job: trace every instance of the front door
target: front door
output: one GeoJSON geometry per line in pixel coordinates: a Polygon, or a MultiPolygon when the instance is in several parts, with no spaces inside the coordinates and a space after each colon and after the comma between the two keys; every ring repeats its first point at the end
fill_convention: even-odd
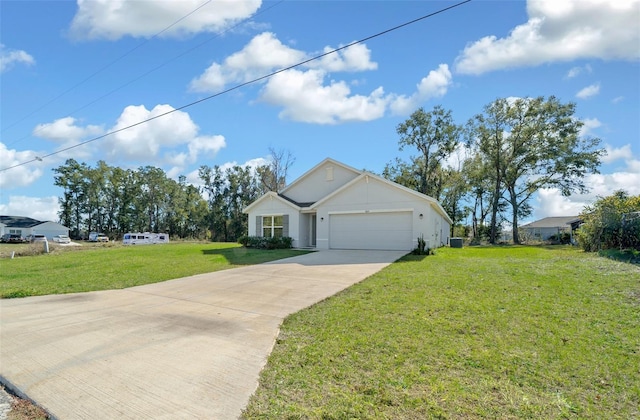
{"type": "Polygon", "coordinates": [[[312,214],[311,217],[311,222],[310,227],[311,231],[310,233],[311,243],[311,247],[316,247],[316,225],[317,219],[316,214],[312,214]]]}

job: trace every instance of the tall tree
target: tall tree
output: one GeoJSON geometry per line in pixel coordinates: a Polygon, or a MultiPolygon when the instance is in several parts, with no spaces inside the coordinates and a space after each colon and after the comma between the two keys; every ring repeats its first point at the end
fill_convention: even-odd
{"type": "Polygon", "coordinates": [[[199,170],[199,177],[203,182],[203,188],[206,195],[209,208],[208,223],[212,241],[224,241],[227,236],[227,210],[225,200],[225,178],[222,170],[217,164],[212,168],[206,165],[202,165],[199,170]]]}
{"type": "Polygon", "coordinates": [[[450,236],[454,237],[454,228],[459,225],[461,221],[465,218],[468,213],[468,209],[464,206],[463,201],[464,197],[469,193],[469,186],[463,172],[459,170],[451,168],[444,169],[445,179],[443,195],[441,203],[444,209],[451,218],[453,222],[450,227],[450,236]]]}
{"type": "Polygon", "coordinates": [[[68,159],[65,164],[52,170],[57,174],[54,177],[54,184],[59,187],[63,188],[63,197],[59,197],[59,201],[61,209],[59,215],[62,224],[71,228],[71,236],[78,239],[81,235],[84,219],[83,215],[86,199],[86,181],[85,176],[88,169],[87,165],[83,163],[81,164],[73,159],[68,159]]]}
{"type": "Polygon", "coordinates": [[[445,110],[439,105],[428,113],[421,107],[413,113],[409,119],[397,126],[396,131],[400,137],[399,148],[402,152],[405,148],[417,149],[418,154],[411,157],[408,163],[399,159],[395,159],[395,164],[387,164],[382,176],[439,200],[444,189],[444,183],[446,176],[444,168],[444,162],[454,151],[459,143],[462,132],[461,127],[454,123],[450,110],[445,110]]]}
{"type": "Polygon", "coordinates": [[[504,190],[503,177],[505,161],[504,157],[506,140],[509,127],[508,115],[509,111],[509,101],[505,99],[499,99],[484,107],[484,114],[479,114],[473,117],[468,124],[471,140],[477,144],[471,146],[481,154],[482,164],[481,168],[489,175],[493,182],[491,194],[491,213],[489,242],[493,244],[497,242],[500,203],[504,190]]]}
{"type": "Polygon", "coordinates": [[[471,155],[464,163],[463,170],[464,178],[470,190],[472,204],[470,209],[472,218],[472,232],[473,238],[479,240],[483,238],[487,232],[486,219],[491,211],[491,204],[493,200],[492,194],[494,185],[491,168],[484,162],[481,154],[476,151],[472,150],[471,155]]]}
{"type": "Polygon", "coordinates": [[[497,232],[497,217],[503,199],[511,208],[511,221],[513,229],[513,243],[520,243],[518,231],[518,220],[531,212],[530,197],[542,188],[558,188],[565,197],[575,191],[586,192],[584,178],[587,173],[596,173],[604,150],[597,148],[600,142],[598,138],[582,138],[579,133],[583,123],[574,117],[575,103],[563,104],[553,96],[548,99],[539,98],[498,99],[485,107],[484,113],[474,117],[470,123],[471,132],[484,165],[491,169],[491,176],[493,181],[490,242],[495,244],[497,232]]]}
{"type": "Polygon", "coordinates": [[[509,117],[511,124],[511,131],[507,139],[506,161],[504,167],[503,177],[512,211],[513,239],[514,243],[520,243],[518,232],[518,217],[527,216],[531,209],[528,202],[532,195],[542,188],[558,188],[564,197],[575,191],[583,193],[588,191],[584,181],[585,174],[597,173],[601,156],[605,153],[603,149],[597,149],[601,139],[580,137],[580,131],[583,123],[575,117],[575,104],[571,103],[563,104],[553,96],[546,100],[542,97],[518,99],[511,103],[509,117]]]}
{"type": "Polygon", "coordinates": [[[240,236],[248,234],[248,217],[242,210],[257,198],[259,190],[258,183],[252,168],[248,167],[235,166],[226,170],[226,181],[225,196],[228,225],[228,237],[224,240],[231,241],[236,241],[240,236]]]}

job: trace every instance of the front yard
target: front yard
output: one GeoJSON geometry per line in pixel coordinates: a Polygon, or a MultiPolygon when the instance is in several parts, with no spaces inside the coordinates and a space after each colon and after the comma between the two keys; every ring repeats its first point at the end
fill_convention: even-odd
{"type": "Polygon", "coordinates": [[[564,247],[495,247],[489,248],[440,249],[435,256],[423,257],[409,256],[342,293],[287,318],[260,380],[260,385],[244,414],[244,418],[402,419],[557,418],[627,419],[640,417],[640,268],[564,247]]]}
{"type": "Polygon", "coordinates": [[[87,244],[77,247],[63,247],[52,244],[51,254],[28,255],[34,247],[40,253],[42,246],[25,245],[0,247],[0,292],[0,298],[8,298],[114,289],[118,289],[210,272],[269,261],[299,255],[306,251],[288,250],[272,250],[268,251],[244,248],[235,243],[185,242],[176,242],[168,244],[124,246],[120,244],[109,243],[87,244]],[[14,251],[26,255],[12,259],[8,256],[14,251]]]}

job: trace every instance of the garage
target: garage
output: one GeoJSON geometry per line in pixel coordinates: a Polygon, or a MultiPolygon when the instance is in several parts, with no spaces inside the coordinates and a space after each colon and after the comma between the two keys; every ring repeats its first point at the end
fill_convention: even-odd
{"type": "Polygon", "coordinates": [[[412,211],[395,211],[391,212],[347,213],[329,215],[329,248],[336,249],[361,249],[384,250],[413,250],[413,240],[412,211]]]}

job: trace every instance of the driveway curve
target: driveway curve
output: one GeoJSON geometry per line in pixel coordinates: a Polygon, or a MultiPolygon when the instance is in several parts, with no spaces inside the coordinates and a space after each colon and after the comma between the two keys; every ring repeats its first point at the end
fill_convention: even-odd
{"type": "Polygon", "coordinates": [[[324,299],[370,276],[402,256],[403,251],[345,251],[331,250],[317,252],[263,264],[199,275],[153,284],[118,290],[0,300],[0,380],[12,390],[33,400],[59,419],[174,419],[179,418],[236,419],[256,388],[259,374],[267,359],[284,317],[324,299]]]}

